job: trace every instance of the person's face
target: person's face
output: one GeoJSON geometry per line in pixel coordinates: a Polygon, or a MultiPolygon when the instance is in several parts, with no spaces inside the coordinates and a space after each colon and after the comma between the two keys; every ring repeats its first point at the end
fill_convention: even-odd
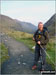
{"type": "Polygon", "coordinates": [[[43,29],[43,24],[39,24],[38,27],[38,28],[41,32],[43,29]]]}

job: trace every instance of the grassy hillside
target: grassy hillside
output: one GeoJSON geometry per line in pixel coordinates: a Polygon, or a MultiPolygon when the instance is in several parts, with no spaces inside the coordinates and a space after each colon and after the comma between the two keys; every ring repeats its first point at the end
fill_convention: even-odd
{"type": "Polygon", "coordinates": [[[0,22],[0,27],[2,31],[3,28],[8,29],[15,29],[13,28],[17,29],[18,27],[18,30],[22,30],[22,29],[21,25],[17,24],[17,22],[13,21],[15,20],[9,17],[4,15],[0,15],[0,19],[1,17],[0,22]]]}

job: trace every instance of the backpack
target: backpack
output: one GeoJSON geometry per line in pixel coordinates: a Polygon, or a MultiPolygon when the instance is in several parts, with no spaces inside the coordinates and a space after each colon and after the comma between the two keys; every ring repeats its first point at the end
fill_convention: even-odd
{"type": "Polygon", "coordinates": [[[43,27],[44,31],[43,32],[44,37],[46,38],[45,34],[46,30],[49,34],[47,27],[43,27]]]}
{"type": "Polygon", "coordinates": [[[44,30],[48,32],[49,32],[47,27],[43,27],[44,30]]]}

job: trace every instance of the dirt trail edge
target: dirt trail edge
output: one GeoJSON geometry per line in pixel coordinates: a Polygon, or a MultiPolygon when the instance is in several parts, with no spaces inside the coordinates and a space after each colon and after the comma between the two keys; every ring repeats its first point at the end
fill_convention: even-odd
{"type": "MultiPolygon", "coordinates": [[[[29,48],[22,43],[17,41],[14,39],[6,35],[2,35],[1,38],[1,42],[3,42],[8,49],[8,54],[9,52],[10,59],[4,62],[1,68],[1,73],[4,74],[35,74],[33,75],[38,74],[38,75],[41,73],[38,71],[41,67],[40,66],[40,62],[38,65],[38,69],[34,70],[31,70],[31,69],[33,62],[34,58],[34,54],[29,50],[29,48]]],[[[52,70],[51,65],[47,64],[46,65],[46,70],[52,70]]]]}

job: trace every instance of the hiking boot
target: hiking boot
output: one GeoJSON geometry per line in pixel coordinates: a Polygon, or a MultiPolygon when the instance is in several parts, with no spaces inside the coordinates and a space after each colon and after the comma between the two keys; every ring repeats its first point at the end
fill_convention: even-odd
{"type": "Polygon", "coordinates": [[[35,70],[37,67],[35,64],[32,68],[32,70],[35,70]]]}

